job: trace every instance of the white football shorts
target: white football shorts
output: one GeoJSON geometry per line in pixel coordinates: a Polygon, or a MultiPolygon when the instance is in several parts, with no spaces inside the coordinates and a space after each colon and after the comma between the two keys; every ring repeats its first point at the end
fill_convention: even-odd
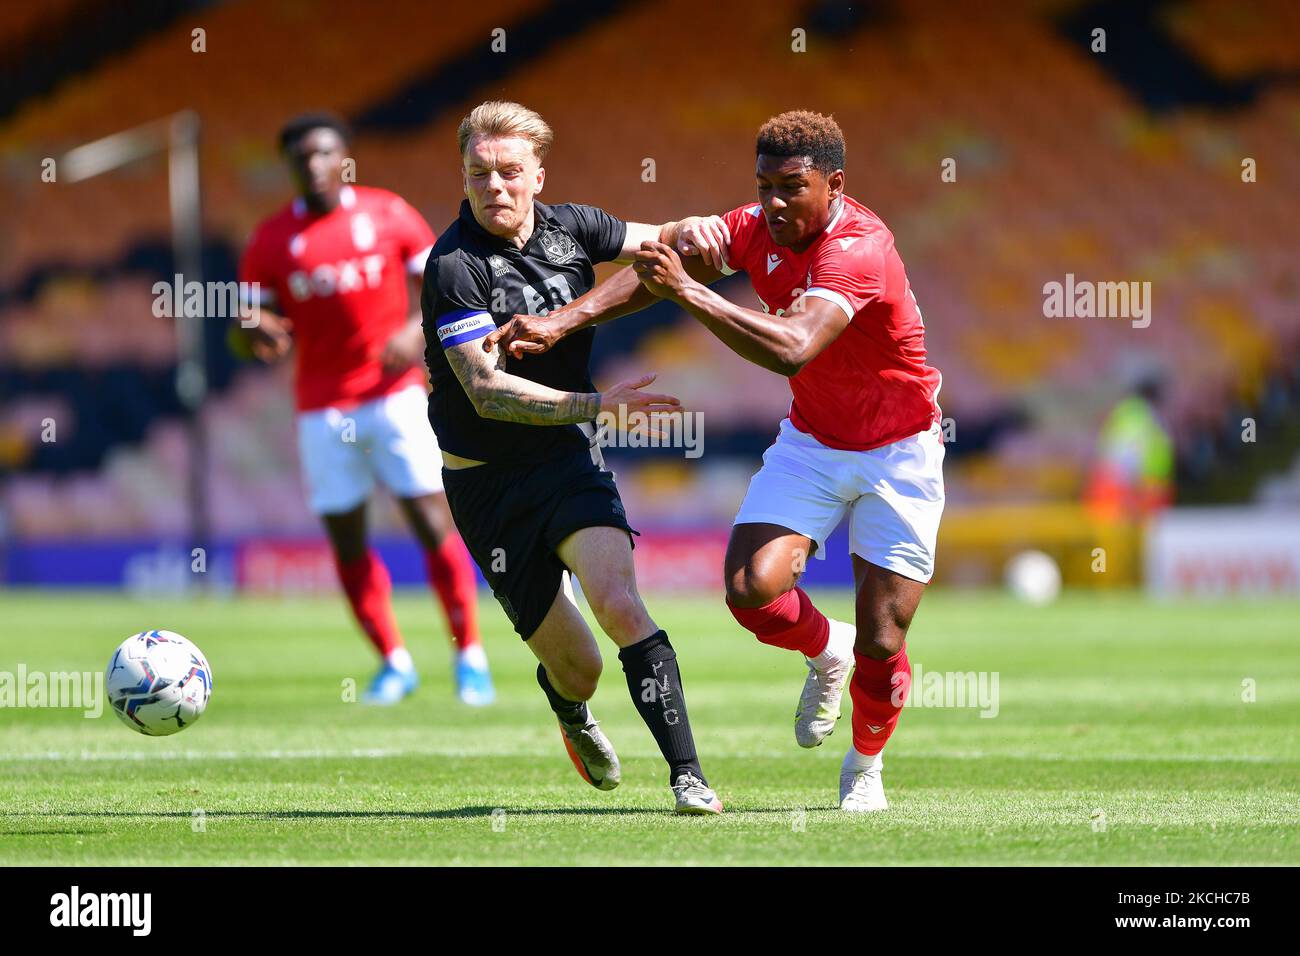
{"type": "Polygon", "coordinates": [[[297,416],[300,458],[311,510],[317,514],[334,514],[350,511],[370,496],[376,478],[397,497],[412,498],[442,491],[442,457],[427,415],[427,398],[423,387],[412,385],[346,410],[332,407],[302,412],[297,416]]]}
{"type": "Polygon", "coordinates": [[[787,417],[781,424],[776,442],[765,451],[762,467],[754,476],[733,524],[772,523],[809,537],[816,545],[816,557],[824,557],[825,541],[848,513],[850,553],[913,580],[927,583],[933,575],[937,534],[945,499],[942,471],[944,448],[938,422],[929,430],[870,451],[834,450],[795,428],[787,417]]]}

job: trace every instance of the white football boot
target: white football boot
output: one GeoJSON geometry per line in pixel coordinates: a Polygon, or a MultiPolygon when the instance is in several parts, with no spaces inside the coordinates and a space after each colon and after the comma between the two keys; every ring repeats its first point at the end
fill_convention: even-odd
{"type": "Polygon", "coordinates": [[[840,776],[840,810],[848,812],[874,812],[888,809],[888,802],[885,797],[882,780],[883,758],[881,753],[868,757],[859,753],[851,747],[844,760],[840,776]]]}
{"type": "Polygon", "coordinates": [[[715,815],[723,812],[723,806],[716,794],[706,783],[693,773],[687,771],[680,774],[674,781],[672,788],[675,798],[675,813],[685,815],[715,815]]]}
{"type": "Polygon", "coordinates": [[[845,685],[854,665],[855,626],[829,618],[829,633],[827,647],[817,658],[804,658],[809,670],[795,716],[795,737],[799,747],[810,748],[818,746],[832,733],[841,715],[841,701],[845,685]]]}

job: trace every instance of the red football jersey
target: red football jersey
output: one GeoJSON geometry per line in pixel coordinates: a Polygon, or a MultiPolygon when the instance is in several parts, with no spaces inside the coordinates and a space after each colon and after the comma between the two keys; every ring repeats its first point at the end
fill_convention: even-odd
{"type": "Polygon", "coordinates": [[[939,416],[936,400],[941,380],[940,372],[926,364],[923,321],[889,229],[873,212],[847,196],[823,233],[802,254],[776,244],[769,233],[760,204],[754,203],[732,210],[724,216],[732,237],[727,272],[746,271],[765,311],[783,317],[802,294],[827,299],[840,307],[851,320],[839,336],[790,379],[793,397],[790,415],[792,424],[830,448],[868,451],[929,429],[939,416]]]}
{"type": "Polygon", "coordinates": [[[295,391],[298,410],[353,406],[425,379],[424,368],[417,366],[387,375],[378,359],[386,342],[410,317],[407,274],[420,275],[435,235],[421,215],[400,197],[383,189],[344,186],[339,207],[324,215],[310,212],[300,198],[263,222],[256,230],[240,262],[240,282],[260,283],[261,305],[292,320],[295,345],[295,391]]]}

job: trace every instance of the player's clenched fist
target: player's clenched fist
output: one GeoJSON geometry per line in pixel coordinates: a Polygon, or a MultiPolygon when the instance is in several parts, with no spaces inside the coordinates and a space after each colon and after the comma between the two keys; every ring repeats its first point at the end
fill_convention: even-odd
{"type": "Polygon", "coordinates": [[[500,343],[514,358],[522,358],[524,354],[539,354],[547,351],[557,343],[561,336],[553,321],[544,316],[522,315],[515,314],[509,321],[498,328],[483,339],[483,351],[489,352],[500,343]]]}
{"type": "Polygon", "coordinates": [[[633,267],[643,285],[657,296],[668,297],[679,295],[687,284],[692,281],[687,274],[679,256],[672,248],[660,242],[648,241],[642,243],[640,251],[636,255],[633,267]]]}
{"type": "Polygon", "coordinates": [[[254,355],[260,360],[267,363],[274,363],[286,357],[293,348],[292,323],[288,318],[275,315],[263,309],[258,312],[256,325],[244,326],[242,322],[236,326],[244,337],[254,355]]]}
{"type": "Polygon", "coordinates": [[[714,215],[705,217],[693,216],[681,220],[678,227],[677,250],[681,255],[700,255],[706,264],[720,271],[725,267],[731,239],[730,231],[725,221],[719,216],[714,215]]]}

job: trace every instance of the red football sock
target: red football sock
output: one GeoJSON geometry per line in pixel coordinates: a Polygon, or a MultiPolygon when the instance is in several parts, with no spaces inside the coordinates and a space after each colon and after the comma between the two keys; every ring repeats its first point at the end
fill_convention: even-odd
{"type": "Polygon", "coordinates": [[[477,581],[470,557],[461,538],[453,533],[443,538],[436,550],[425,550],[426,565],[430,581],[437,594],[446,615],[449,627],[458,650],[464,650],[479,643],[480,637],[477,622],[477,581]]]}
{"type": "Polygon", "coordinates": [[[359,624],[379,652],[385,657],[394,650],[402,647],[403,643],[393,614],[391,602],[391,582],[387,568],[376,552],[369,548],[362,556],[346,564],[336,559],[336,566],[340,580],[359,624]]]}
{"type": "Polygon", "coordinates": [[[894,731],[911,686],[911,669],[905,643],[897,653],[886,659],[874,659],[855,652],[856,667],[850,682],[850,693],[853,704],[852,720],[853,746],[858,752],[868,756],[878,754],[894,731]]]}
{"type": "Polygon", "coordinates": [[[828,641],[829,623],[826,617],[816,609],[811,600],[803,590],[797,587],[784,593],[767,605],[757,608],[739,608],[727,602],[732,614],[741,625],[755,634],[760,642],[773,646],[799,651],[809,657],[814,657],[824,650],[828,641]]]}

